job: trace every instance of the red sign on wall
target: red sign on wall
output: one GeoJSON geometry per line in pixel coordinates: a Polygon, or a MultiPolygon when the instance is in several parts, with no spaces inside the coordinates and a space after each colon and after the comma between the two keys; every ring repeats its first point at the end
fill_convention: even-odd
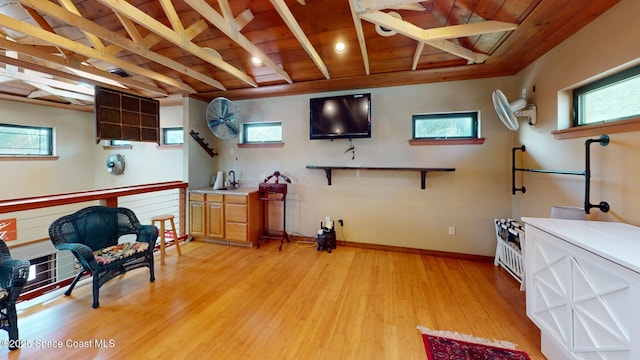
{"type": "Polygon", "coordinates": [[[17,240],[17,233],[16,218],[10,219],[0,219],[0,239],[6,242],[6,241],[17,240]]]}

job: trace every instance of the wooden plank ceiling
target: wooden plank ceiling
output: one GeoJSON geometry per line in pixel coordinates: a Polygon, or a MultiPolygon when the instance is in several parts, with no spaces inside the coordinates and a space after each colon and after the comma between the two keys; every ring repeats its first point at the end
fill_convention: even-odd
{"type": "Polygon", "coordinates": [[[565,0],[275,0],[0,0],[0,98],[68,106],[93,111],[93,85],[115,87],[134,94],[166,100],[190,95],[207,101],[219,96],[238,99],[488,77],[514,74],[614,5],[620,0],[571,1],[565,0]],[[338,41],[346,45],[342,53],[334,49],[338,41]],[[251,58],[262,60],[256,65],[251,58]]]}

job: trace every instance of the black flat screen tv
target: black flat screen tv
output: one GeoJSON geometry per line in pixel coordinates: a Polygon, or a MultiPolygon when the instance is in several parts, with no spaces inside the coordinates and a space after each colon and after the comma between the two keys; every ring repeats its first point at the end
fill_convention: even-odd
{"type": "Polygon", "coordinates": [[[371,138],[371,93],[358,94],[347,95],[310,99],[310,139],[371,138]]]}

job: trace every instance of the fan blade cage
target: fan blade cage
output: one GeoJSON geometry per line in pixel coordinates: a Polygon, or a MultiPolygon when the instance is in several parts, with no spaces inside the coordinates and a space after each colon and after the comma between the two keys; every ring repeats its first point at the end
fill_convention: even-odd
{"type": "Polygon", "coordinates": [[[207,125],[213,134],[220,139],[227,140],[235,138],[239,135],[238,118],[239,108],[229,100],[222,97],[218,97],[211,101],[207,107],[205,114],[207,125]]]}

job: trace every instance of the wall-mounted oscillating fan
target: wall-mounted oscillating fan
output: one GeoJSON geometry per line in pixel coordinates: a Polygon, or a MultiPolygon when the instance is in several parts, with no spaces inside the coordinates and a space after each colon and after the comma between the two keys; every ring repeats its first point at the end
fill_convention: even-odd
{"type": "Polygon", "coordinates": [[[223,97],[217,97],[209,103],[206,109],[205,119],[209,128],[215,136],[221,139],[226,140],[232,139],[237,137],[239,133],[238,116],[239,108],[229,100],[223,97]]]}
{"type": "Polygon", "coordinates": [[[518,130],[519,126],[517,117],[527,117],[529,125],[535,125],[537,121],[536,106],[532,104],[527,105],[527,102],[525,98],[527,92],[523,91],[522,97],[510,103],[509,102],[504,94],[501,90],[495,90],[492,95],[493,102],[495,110],[500,119],[508,129],[514,131],[518,130]]]}
{"type": "Polygon", "coordinates": [[[108,157],[106,163],[107,171],[113,175],[120,175],[124,174],[125,168],[125,162],[124,155],[118,154],[113,154],[108,157]]]}

